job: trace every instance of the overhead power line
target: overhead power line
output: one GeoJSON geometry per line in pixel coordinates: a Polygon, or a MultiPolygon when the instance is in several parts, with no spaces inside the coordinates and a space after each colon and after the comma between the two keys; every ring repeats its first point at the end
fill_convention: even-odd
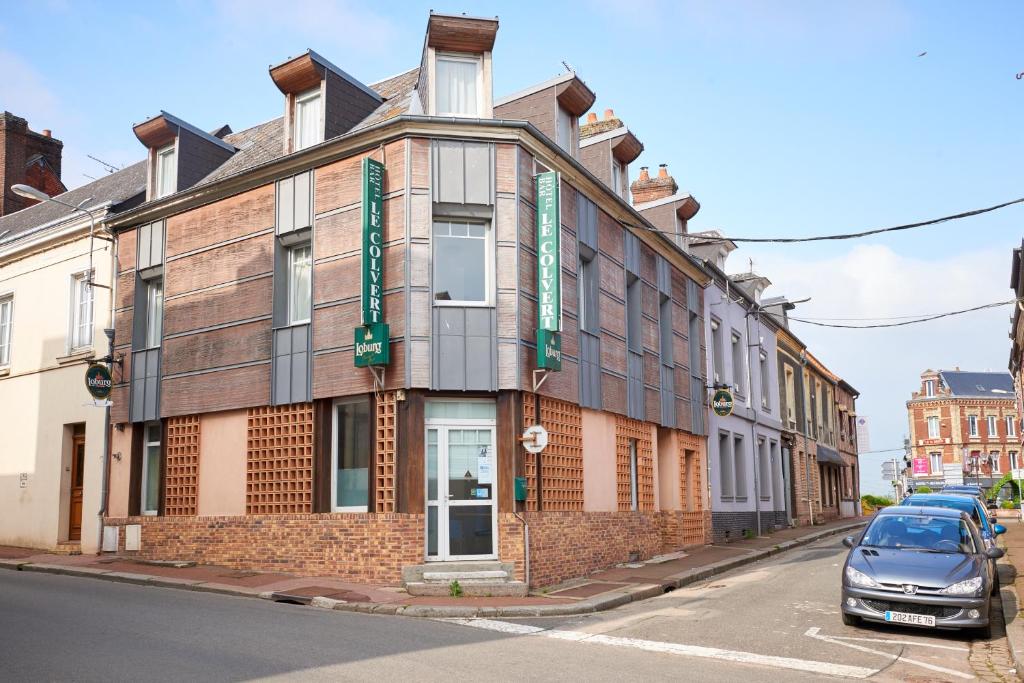
{"type": "Polygon", "coordinates": [[[1012,299],[1006,301],[990,303],[965,309],[930,315],[914,319],[897,322],[856,325],[819,322],[812,319],[793,317],[788,317],[789,320],[822,327],[850,329],[863,329],[886,328],[911,325],[982,310],[1010,305],[1022,300],[1012,299]]]}

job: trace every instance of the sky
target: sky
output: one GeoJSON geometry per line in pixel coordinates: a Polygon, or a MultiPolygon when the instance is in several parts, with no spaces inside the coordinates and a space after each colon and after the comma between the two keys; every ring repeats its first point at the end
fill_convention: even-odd
{"type": "MultiPolygon", "coordinates": [[[[851,232],[944,216],[1024,197],[1024,4],[1016,2],[713,2],[581,0],[576,2],[329,2],[325,0],[183,0],[159,3],[40,1],[7,5],[0,19],[0,107],[27,118],[32,129],[50,128],[64,143],[64,182],[74,188],[106,172],[88,154],[120,167],[140,159],[144,151],[130,127],[163,109],[209,131],[227,122],[237,131],[280,115],[283,101],[266,68],[311,48],[368,84],[418,65],[428,10],[499,17],[500,27],[494,54],[494,96],[500,97],[564,72],[563,60],[597,93],[596,112],[611,107],[646,146],[630,173],[665,162],[680,186],[702,204],[690,230],[716,229],[735,237],[798,236],[851,232]]],[[[912,231],[857,240],[794,245],[743,245],[729,257],[729,272],[754,269],[774,282],[765,296],[812,297],[793,314],[805,318],[871,318],[936,313],[1009,299],[1010,250],[1022,243],[1024,204],[982,216],[912,231]]],[[[872,450],[900,448],[907,431],[905,404],[925,368],[1006,370],[1010,306],[919,325],[877,330],[842,330],[792,322],[793,330],[823,362],[861,391],[857,412],[870,418],[872,450]]],[[[886,492],[879,463],[899,452],[861,456],[863,492],[886,492]]]]}

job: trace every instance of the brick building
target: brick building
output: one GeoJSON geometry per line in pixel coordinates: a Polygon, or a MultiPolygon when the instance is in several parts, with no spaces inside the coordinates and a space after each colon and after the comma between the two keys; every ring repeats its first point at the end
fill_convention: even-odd
{"type": "Polygon", "coordinates": [[[1024,301],[1024,260],[1022,256],[1024,252],[1024,240],[1022,240],[1022,246],[1014,249],[1012,253],[1010,287],[1018,303],[1014,308],[1011,318],[1011,328],[1009,334],[1011,345],[1008,367],[1012,377],[1016,401],[1017,422],[1016,427],[1017,438],[1015,445],[1024,446],[1024,387],[1024,321],[1021,316],[1022,307],[1019,302],[1024,301]]]}
{"type": "Polygon", "coordinates": [[[911,464],[907,471],[908,486],[915,488],[924,485],[934,488],[945,483],[969,482],[989,487],[1012,469],[1023,466],[1019,461],[1020,449],[1019,421],[1013,378],[1007,372],[973,372],[956,370],[927,370],[921,374],[921,384],[906,403],[909,423],[911,464]]]}
{"type": "Polygon", "coordinates": [[[561,581],[611,564],[708,541],[703,290],[710,278],[676,242],[627,202],[623,185],[642,146],[622,125],[609,125],[600,135],[581,135],[579,119],[595,103],[595,93],[572,72],[494,102],[490,93],[497,20],[431,14],[419,67],[366,86],[311,50],[270,69],[285,115],[241,132],[208,132],[164,112],[134,127],[147,152],[147,202],[108,221],[119,237],[115,340],[125,365],[115,378],[108,524],[121,549],[142,555],[393,582],[421,591],[423,568],[444,561],[483,560],[508,573],[514,590],[561,581]],[[520,436],[531,423],[545,426],[550,440],[540,456],[526,452],[520,436]]]}
{"type": "Polygon", "coordinates": [[[26,120],[4,110],[0,115],[0,216],[9,214],[32,205],[34,201],[16,194],[9,189],[16,184],[26,184],[53,196],[67,191],[61,180],[61,165],[63,142],[52,137],[51,131],[47,129],[37,132],[30,130],[26,120]]]}

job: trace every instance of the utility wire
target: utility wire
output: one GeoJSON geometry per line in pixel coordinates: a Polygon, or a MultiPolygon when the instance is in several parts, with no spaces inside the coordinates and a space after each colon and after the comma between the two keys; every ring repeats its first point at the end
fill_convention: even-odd
{"type": "Polygon", "coordinates": [[[790,320],[821,327],[825,327],[849,329],[864,329],[896,327],[910,325],[987,309],[1010,305],[1022,300],[1020,298],[1005,301],[986,304],[965,309],[937,314],[899,322],[856,325],[829,323],[819,322],[814,320],[795,317],[787,317],[790,320]]]}

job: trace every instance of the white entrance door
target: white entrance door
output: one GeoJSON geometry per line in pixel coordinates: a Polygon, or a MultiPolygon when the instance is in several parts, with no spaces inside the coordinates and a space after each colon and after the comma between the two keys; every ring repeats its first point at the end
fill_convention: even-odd
{"type": "Polygon", "coordinates": [[[426,426],[426,469],[427,559],[435,560],[497,559],[495,419],[484,415],[493,415],[494,402],[439,402],[428,402],[426,426]],[[441,403],[440,409],[430,410],[431,403],[441,403]],[[452,416],[430,417],[439,413],[452,416]]]}

